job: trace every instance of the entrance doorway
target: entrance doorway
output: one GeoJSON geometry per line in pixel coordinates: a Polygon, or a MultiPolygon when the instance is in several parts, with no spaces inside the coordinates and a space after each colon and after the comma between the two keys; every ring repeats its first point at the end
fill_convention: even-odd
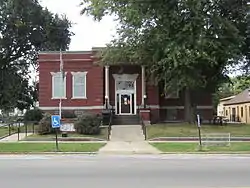
{"type": "Polygon", "coordinates": [[[117,111],[116,109],[117,114],[124,115],[130,115],[135,114],[135,100],[134,93],[117,93],[117,111]]]}
{"type": "Polygon", "coordinates": [[[136,114],[136,79],[138,75],[128,74],[124,74],[122,75],[113,75],[115,79],[115,90],[116,94],[115,101],[115,113],[118,115],[132,115],[136,114]]]}

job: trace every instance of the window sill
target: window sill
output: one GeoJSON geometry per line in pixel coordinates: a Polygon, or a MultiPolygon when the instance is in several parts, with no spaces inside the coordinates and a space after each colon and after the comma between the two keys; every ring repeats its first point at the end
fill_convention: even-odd
{"type": "Polygon", "coordinates": [[[55,97],[50,99],[55,100],[63,99],[64,100],[68,98],[64,97],[61,97],[63,98],[57,97],[55,97]]]}
{"type": "Polygon", "coordinates": [[[83,99],[83,100],[88,98],[86,97],[73,97],[70,99],[74,99],[72,100],[77,99],[75,100],[79,99],[83,99]]]}

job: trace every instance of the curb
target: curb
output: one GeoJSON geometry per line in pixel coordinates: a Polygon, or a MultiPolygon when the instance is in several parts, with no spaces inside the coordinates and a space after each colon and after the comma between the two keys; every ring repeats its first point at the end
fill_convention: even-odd
{"type": "MultiPolygon", "coordinates": [[[[154,138],[148,139],[149,142],[164,142],[164,141],[168,142],[172,141],[176,142],[195,141],[199,141],[199,138],[197,137],[158,137],[154,138]]],[[[250,142],[250,137],[230,137],[230,142],[238,141],[241,142],[250,142]]]]}
{"type": "Polygon", "coordinates": [[[250,157],[250,152],[246,153],[242,152],[238,153],[234,152],[185,152],[187,153],[181,152],[161,152],[157,154],[147,153],[118,153],[120,152],[114,153],[110,152],[110,153],[89,152],[19,152],[21,153],[16,152],[10,153],[12,152],[2,152],[4,153],[0,153],[0,156],[7,155],[100,155],[104,156],[113,155],[111,156],[118,155],[125,155],[123,156],[130,155],[135,155],[133,156],[140,155],[149,155],[153,156],[172,155],[204,155],[202,156],[216,155],[220,156],[227,155],[234,155],[250,157]]]}
{"type": "Polygon", "coordinates": [[[0,156],[3,155],[60,155],[65,154],[74,155],[78,154],[91,155],[95,155],[99,153],[97,152],[0,152],[0,156]]]}

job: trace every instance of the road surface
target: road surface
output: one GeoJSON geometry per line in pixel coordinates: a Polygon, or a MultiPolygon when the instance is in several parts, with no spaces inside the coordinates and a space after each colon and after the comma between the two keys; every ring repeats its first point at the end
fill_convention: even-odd
{"type": "Polygon", "coordinates": [[[36,155],[28,156],[12,156],[2,155],[0,158],[0,187],[7,188],[42,188],[46,187],[57,188],[76,188],[80,187],[93,188],[164,188],[172,187],[192,188],[202,188],[215,187],[219,188],[244,187],[250,187],[250,156],[216,156],[180,155],[164,155],[116,156],[105,156],[101,155],[93,156],[74,155],[56,156],[40,156],[36,155]]]}

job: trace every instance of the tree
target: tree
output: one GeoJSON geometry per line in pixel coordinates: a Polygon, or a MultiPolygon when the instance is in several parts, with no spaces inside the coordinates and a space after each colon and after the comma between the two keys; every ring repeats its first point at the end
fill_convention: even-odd
{"type": "Polygon", "coordinates": [[[31,98],[32,88],[29,84],[29,68],[31,65],[36,66],[37,55],[40,50],[57,50],[61,49],[64,50],[68,49],[72,32],[70,31],[71,23],[66,17],[53,14],[47,9],[45,9],[39,4],[38,0],[23,0],[19,1],[13,0],[2,0],[0,3],[0,89],[0,109],[9,108],[13,108],[17,107],[21,109],[30,107],[34,98],[31,98]]]}
{"type": "Polygon", "coordinates": [[[101,53],[101,63],[118,63],[122,62],[143,64],[149,67],[148,77],[153,78],[154,83],[163,82],[165,92],[173,91],[177,89],[185,91],[185,118],[187,122],[191,122],[194,103],[191,96],[192,91],[198,89],[202,89],[213,92],[219,84],[228,79],[225,75],[225,67],[231,63],[240,53],[240,47],[243,40],[237,24],[241,22],[236,15],[244,16],[246,12],[239,12],[246,3],[246,1],[240,1],[233,0],[237,9],[233,10],[227,6],[228,1],[224,0],[158,0],[157,3],[153,0],[104,0],[100,1],[92,0],[83,0],[83,9],[82,13],[93,16],[95,20],[101,20],[104,15],[111,14],[115,14],[120,23],[118,30],[118,38],[113,40],[106,50],[101,53]]]}

